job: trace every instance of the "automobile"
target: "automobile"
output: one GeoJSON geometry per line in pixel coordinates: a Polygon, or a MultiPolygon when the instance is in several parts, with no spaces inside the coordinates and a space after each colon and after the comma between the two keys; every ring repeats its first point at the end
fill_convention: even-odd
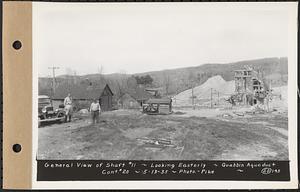
{"type": "Polygon", "coordinates": [[[39,95],[38,98],[38,123],[39,127],[44,122],[58,122],[62,123],[65,122],[65,114],[64,107],[60,105],[59,108],[55,109],[54,109],[51,98],[49,96],[43,95],[39,95]]]}

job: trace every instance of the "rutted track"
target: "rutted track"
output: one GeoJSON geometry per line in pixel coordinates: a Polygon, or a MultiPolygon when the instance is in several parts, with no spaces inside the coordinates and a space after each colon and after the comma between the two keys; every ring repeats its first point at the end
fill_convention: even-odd
{"type": "Polygon", "coordinates": [[[173,115],[155,116],[151,116],[142,114],[138,111],[131,111],[119,110],[115,111],[102,113],[101,122],[95,125],[90,125],[89,116],[79,115],[74,122],[61,124],[53,124],[39,128],[39,140],[38,159],[120,159],[163,160],[225,160],[229,159],[240,160],[288,160],[288,139],[286,134],[288,125],[287,120],[287,114],[272,113],[263,115],[255,115],[244,117],[236,117],[233,119],[225,119],[215,116],[203,117],[201,110],[197,116],[194,111],[192,116],[171,114],[173,115]],[[163,138],[171,141],[173,147],[164,145],[156,144],[143,143],[138,138],[163,138]]]}

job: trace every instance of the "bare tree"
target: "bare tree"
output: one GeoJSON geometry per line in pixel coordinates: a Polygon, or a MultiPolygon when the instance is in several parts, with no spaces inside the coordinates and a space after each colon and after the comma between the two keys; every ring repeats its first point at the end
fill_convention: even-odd
{"type": "Polygon", "coordinates": [[[77,74],[76,70],[73,70],[73,83],[76,84],[77,84],[77,74]]]}
{"type": "Polygon", "coordinates": [[[166,91],[166,95],[169,95],[170,87],[171,83],[170,76],[166,73],[168,72],[163,72],[163,83],[166,91]]]}
{"type": "Polygon", "coordinates": [[[128,77],[126,81],[126,85],[129,92],[133,92],[137,87],[138,85],[136,79],[132,76],[130,77],[128,77]]]}
{"type": "Polygon", "coordinates": [[[75,84],[77,83],[77,75],[76,70],[74,70],[71,68],[66,68],[65,71],[66,69],[67,81],[68,85],[75,84]]]}
{"type": "Polygon", "coordinates": [[[104,68],[101,64],[98,68],[99,80],[101,84],[104,80],[103,74],[104,70],[104,68]]]}
{"type": "Polygon", "coordinates": [[[117,81],[117,85],[118,99],[120,98],[126,93],[127,89],[127,79],[126,72],[125,70],[121,70],[119,73],[120,75],[119,79],[117,81]]]}

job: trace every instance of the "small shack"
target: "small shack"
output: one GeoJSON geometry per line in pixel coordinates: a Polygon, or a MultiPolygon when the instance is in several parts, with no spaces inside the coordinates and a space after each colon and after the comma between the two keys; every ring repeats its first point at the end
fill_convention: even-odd
{"type": "Polygon", "coordinates": [[[143,106],[143,113],[150,114],[171,114],[172,112],[172,100],[169,98],[162,98],[160,99],[149,99],[143,106]]]}
{"type": "Polygon", "coordinates": [[[139,109],[141,107],[139,102],[132,97],[132,96],[127,93],[123,94],[125,95],[122,95],[118,101],[118,104],[120,108],[125,109],[139,109]]]}
{"type": "Polygon", "coordinates": [[[73,100],[73,105],[74,103],[75,110],[78,110],[89,107],[93,99],[95,99],[99,100],[99,102],[103,111],[108,111],[112,109],[112,101],[113,93],[110,88],[108,84],[104,84],[106,85],[94,87],[92,86],[78,85],[64,86],[60,86],[57,88],[55,93],[52,99],[54,104],[52,105],[56,105],[58,106],[63,103],[65,97],[70,93],[73,100]]]}

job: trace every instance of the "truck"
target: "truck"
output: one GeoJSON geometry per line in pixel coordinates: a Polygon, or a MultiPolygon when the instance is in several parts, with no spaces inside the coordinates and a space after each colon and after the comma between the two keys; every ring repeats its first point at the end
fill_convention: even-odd
{"type": "Polygon", "coordinates": [[[54,109],[52,101],[50,97],[46,95],[39,95],[38,98],[38,126],[40,127],[42,123],[47,122],[57,122],[61,123],[65,122],[65,117],[66,115],[64,110],[64,106],[60,105],[59,108],[55,109],[54,109]]]}

